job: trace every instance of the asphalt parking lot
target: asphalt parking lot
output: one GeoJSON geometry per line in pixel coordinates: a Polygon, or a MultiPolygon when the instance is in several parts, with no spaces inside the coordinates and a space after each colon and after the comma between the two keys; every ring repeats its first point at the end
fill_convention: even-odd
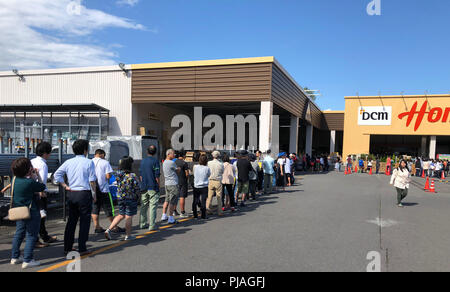
{"type": "MultiPolygon", "coordinates": [[[[450,184],[436,182],[437,195],[422,191],[423,179],[415,178],[405,202],[405,208],[396,207],[396,192],[389,184],[389,177],[382,175],[355,174],[346,176],[342,173],[331,172],[327,174],[308,174],[297,177],[296,185],[283,192],[261,197],[236,213],[228,213],[223,217],[210,216],[204,223],[188,219],[175,226],[161,225],[161,230],[148,235],[146,231],[135,229],[135,234],[143,237],[131,242],[106,241],[102,235],[91,235],[88,248],[95,253],[81,261],[81,271],[142,271],[165,272],[232,272],[251,271],[256,272],[281,271],[365,271],[369,262],[366,255],[373,250],[381,255],[381,271],[450,271],[450,211],[450,184]]],[[[67,263],[62,256],[62,241],[50,247],[36,251],[35,256],[43,264],[40,268],[29,271],[66,271],[67,263]]],[[[15,229],[11,226],[2,226],[0,241],[0,271],[20,271],[20,266],[9,266],[11,237],[8,232],[15,229]]],[[[64,225],[57,217],[49,223],[51,231],[62,240],[64,225]]],[[[134,218],[134,226],[138,224],[138,217],[134,218]]],[[[189,199],[187,210],[191,209],[189,199]]]]}

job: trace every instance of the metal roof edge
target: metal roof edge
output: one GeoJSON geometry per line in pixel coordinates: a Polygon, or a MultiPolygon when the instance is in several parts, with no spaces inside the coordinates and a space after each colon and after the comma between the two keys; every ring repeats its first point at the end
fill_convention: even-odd
{"type": "MultiPolygon", "coordinates": [[[[62,68],[46,69],[24,70],[20,70],[18,67],[18,73],[23,76],[38,75],[66,74],[75,73],[83,73],[100,72],[119,71],[123,70],[117,65],[113,66],[102,66],[90,67],[68,68],[62,68]]],[[[18,76],[10,70],[8,71],[0,71],[0,77],[13,77],[18,76]]],[[[131,70],[131,65],[126,65],[125,68],[127,70],[131,70]]]]}
{"type": "Polygon", "coordinates": [[[132,70],[146,69],[169,68],[186,67],[190,67],[222,65],[252,64],[257,63],[273,63],[275,58],[272,55],[267,57],[255,57],[245,58],[223,59],[207,60],[191,61],[169,62],[157,63],[135,64],[131,65],[132,70]]]}
{"type": "Polygon", "coordinates": [[[298,83],[288,72],[274,57],[274,64],[290,79],[301,91],[308,99],[308,100],[320,110],[321,110],[319,106],[314,102],[304,90],[302,86],[298,84],[298,83]]]}

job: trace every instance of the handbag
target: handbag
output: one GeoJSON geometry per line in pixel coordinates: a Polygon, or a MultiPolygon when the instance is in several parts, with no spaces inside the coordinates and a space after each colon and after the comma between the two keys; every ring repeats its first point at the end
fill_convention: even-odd
{"type": "Polygon", "coordinates": [[[30,209],[31,207],[31,203],[29,207],[25,206],[21,207],[13,208],[13,200],[15,179],[16,179],[14,176],[11,187],[11,201],[10,208],[8,213],[8,217],[10,221],[14,221],[27,220],[31,218],[30,209]]]}

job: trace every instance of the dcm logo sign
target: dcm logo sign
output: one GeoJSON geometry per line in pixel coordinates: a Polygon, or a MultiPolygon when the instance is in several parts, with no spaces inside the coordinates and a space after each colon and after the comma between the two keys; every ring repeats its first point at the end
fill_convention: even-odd
{"type": "Polygon", "coordinates": [[[391,125],[392,117],[392,107],[385,106],[387,107],[359,107],[358,112],[358,125],[367,125],[382,126],[391,125]]]}

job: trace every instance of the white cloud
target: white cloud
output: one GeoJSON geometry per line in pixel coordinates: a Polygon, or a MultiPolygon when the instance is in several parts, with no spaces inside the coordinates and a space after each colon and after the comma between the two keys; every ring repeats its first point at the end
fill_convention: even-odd
{"type": "Polygon", "coordinates": [[[138,0],[118,0],[116,3],[120,5],[125,5],[134,6],[140,1],[138,0]]]}
{"type": "Polygon", "coordinates": [[[0,0],[0,70],[8,70],[12,68],[27,69],[42,68],[103,65],[115,64],[118,56],[112,49],[121,45],[115,44],[102,46],[93,44],[86,41],[87,37],[96,31],[110,27],[139,30],[146,30],[145,27],[130,20],[109,14],[99,10],[89,9],[82,5],[82,0],[0,0]]]}

